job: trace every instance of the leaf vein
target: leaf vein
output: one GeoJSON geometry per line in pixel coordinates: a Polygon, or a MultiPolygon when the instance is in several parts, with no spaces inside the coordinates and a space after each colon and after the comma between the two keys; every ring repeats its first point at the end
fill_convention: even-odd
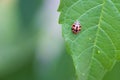
{"type": "Polygon", "coordinates": [[[104,67],[103,65],[97,58],[93,57],[93,60],[97,62],[103,69],[104,67]]]}
{"type": "Polygon", "coordinates": [[[105,52],[98,46],[96,45],[97,48],[109,59],[111,59],[111,58],[107,56],[105,52]]]}
{"type": "Polygon", "coordinates": [[[91,46],[87,48],[82,51],[78,56],[79,59],[80,57],[84,52],[93,47],[94,46],[91,46]]]}
{"type": "MultiPolygon", "coordinates": [[[[81,35],[85,33],[87,31],[93,28],[97,27],[97,25],[90,27],[82,32],[81,31],[81,35]]],[[[80,39],[78,38],[82,36],[79,36],[72,42],[76,42],[77,39],[80,39]]]]}
{"type": "Polygon", "coordinates": [[[115,44],[114,44],[112,39],[110,37],[105,31],[105,29],[104,31],[101,27],[100,29],[106,36],[111,42],[115,50],[116,50],[115,44]]]}
{"type": "Polygon", "coordinates": [[[81,16],[77,18],[77,20],[84,16],[89,12],[94,9],[97,8],[103,4],[99,4],[99,5],[93,7],[87,10],[86,9],[86,13],[85,11],[82,15],[79,15],[81,16]]]}
{"type": "MultiPolygon", "coordinates": [[[[96,36],[95,39],[93,47],[94,46],[95,47],[97,42],[97,38],[99,37],[97,37],[99,33],[100,23],[102,19],[102,15],[105,2],[104,0],[103,0],[101,12],[100,17],[98,23],[98,28],[96,32],[96,36]]],[[[95,48],[93,48],[92,56],[89,66],[88,70],[89,69],[90,69],[92,64],[92,61],[94,60],[92,60],[94,56],[95,48]]],[[[88,71],[90,72],[90,70],[88,71]]]]}

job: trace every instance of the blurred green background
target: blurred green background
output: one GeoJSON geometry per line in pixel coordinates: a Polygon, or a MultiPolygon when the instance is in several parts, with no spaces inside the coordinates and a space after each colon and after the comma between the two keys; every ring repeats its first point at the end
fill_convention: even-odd
{"type": "MultiPolygon", "coordinates": [[[[57,9],[59,5],[59,0],[0,0],[0,80],[75,80],[76,75],[75,72],[71,56],[67,54],[65,48],[64,41],[62,38],[61,27],[58,23],[59,14],[57,11],[57,9]]],[[[113,70],[108,72],[104,78],[104,80],[120,80],[120,75],[119,77],[120,71],[120,63],[118,63],[113,69],[113,70]]]]}

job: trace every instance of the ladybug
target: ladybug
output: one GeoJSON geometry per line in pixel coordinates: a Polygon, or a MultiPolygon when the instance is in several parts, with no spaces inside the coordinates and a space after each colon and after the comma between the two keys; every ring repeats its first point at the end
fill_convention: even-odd
{"type": "Polygon", "coordinates": [[[72,32],[72,33],[77,34],[81,31],[81,26],[79,22],[80,21],[76,21],[76,23],[75,21],[71,28],[72,32]]]}

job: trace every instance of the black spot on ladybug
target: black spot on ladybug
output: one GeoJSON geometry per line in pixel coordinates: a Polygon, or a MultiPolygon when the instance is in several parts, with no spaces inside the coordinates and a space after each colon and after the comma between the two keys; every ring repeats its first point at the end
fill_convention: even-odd
{"type": "Polygon", "coordinates": [[[75,27],[75,25],[72,26],[75,27]]]}

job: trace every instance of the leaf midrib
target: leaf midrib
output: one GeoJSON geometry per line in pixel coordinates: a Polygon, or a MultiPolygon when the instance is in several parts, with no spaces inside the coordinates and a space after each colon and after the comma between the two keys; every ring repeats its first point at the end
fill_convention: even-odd
{"type": "MultiPolygon", "coordinates": [[[[100,17],[98,22],[98,27],[96,32],[96,37],[95,37],[95,40],[93,44],[92,57],[88,69],[89,71],[88,73],[90,72],[90,68],[91,68],[92,62],[94,58],[95,48],[96,48],[96,44],[97,44],[97,38],[98,38],[98,35],[101,27],[100,26],[101,24],[100,22],[101,22],[102,19],[103,9],[104,8],[105,1],[103,0],[103,2],[101,7],[102,7],[102,9],[101,9],[101,14],[100,14],[100,17]]],[[[88,76],[88,75],[87,75],[88,76]]],[[[87,77],[88,78],[88,77],[87,77]]]]}

